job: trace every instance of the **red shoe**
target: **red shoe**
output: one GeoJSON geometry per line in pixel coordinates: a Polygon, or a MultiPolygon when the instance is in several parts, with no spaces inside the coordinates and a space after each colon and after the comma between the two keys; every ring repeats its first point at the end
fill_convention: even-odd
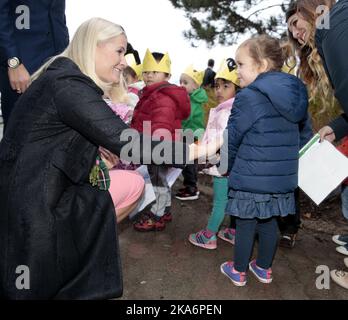
{"type": "Polygon", "coordinates": [[[155,231],[160,231],[164,230],[165,226],[165,222],[162,220],[162,216],[160,219],[156,218],[153,214],[153,216],[143,220],[141,220],[133,225],[135,230],[142,232],[155,231]]]}
{"type": "Polygon", "coordinates": [[[161,218],[162,221],[166,223],[167,221],[167,223],[172,221],[172,214],[169,212],[168,212],[164,214],[161,218]]]}

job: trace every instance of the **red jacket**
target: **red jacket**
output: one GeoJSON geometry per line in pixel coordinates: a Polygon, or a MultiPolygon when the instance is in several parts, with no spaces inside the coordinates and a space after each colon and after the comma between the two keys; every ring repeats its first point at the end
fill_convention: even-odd
{"type": "Polygon", "coordinates": [[[165,140],[179,140],[181,136],[175,135],[175,129],[181,129],[181,122],[189,117],[190,113],[190,99],[185,89],[181,87],[171,84],[165,81],[147,86],[140,92],[140,99],[135,108],[132,121],[131,126],[140,132],[144,132],[143,121],[151,121],[151,135],[158,137],[166,130],[170,131],[171,137],[164,137],[165,140]]]}
{"type": "MultiPolygon", "coordinates": [[[[340,145],[337,146],[337,149],[346,156],[348,156],[348,136],[346,136],[342,141],[340,145]]],[[[343,183],[343,184],[348,185],[348,179],[346,179],[343,183]]]]}

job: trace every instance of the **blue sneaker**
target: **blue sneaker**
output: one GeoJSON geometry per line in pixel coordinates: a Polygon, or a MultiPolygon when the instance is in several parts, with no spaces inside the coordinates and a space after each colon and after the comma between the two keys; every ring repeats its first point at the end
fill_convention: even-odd
{"type": "Polygon", "coordinates": [[[261,268],[256,265],[256,260],[254,260],[249,263],[249,267],[252,272],[260,282],[265,283],[271,283],[273,279],[272,276],[272,268],[266,269],[261,268]]]}
{"type": "Polygon", "coordinates": [[[239,286],[245,286],[247,281],[246,280],[246,272],[238,272],[238,271],[234,269],[234,262],[230,261],[222,264],[220,267],[221,272],[232,281],[234,285],[239,286]]]}
{"type": "Polygon", "coordinates": [[[235,243],[235,238],[236,230],[231,228],[226,228],[222,230],[221,229],[218,233],[218,236],[219,238],[232,244],[233,246],[235,243]]]}
{"type": "Polygon", "coordinates": [[[207,249],[213,250],[217,248],[217,239],[216,235],[212,233],[210,235],[206,230],[202,230],[196,233],[190,234],[189,239],[190,243],[191,243],[196,246],[207,249]]]}

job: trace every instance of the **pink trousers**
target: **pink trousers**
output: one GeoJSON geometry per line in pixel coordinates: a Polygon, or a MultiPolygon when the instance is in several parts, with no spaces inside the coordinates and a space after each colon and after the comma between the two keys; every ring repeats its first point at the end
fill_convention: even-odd
{"type": "Polygon", "coordinates": [[[127,207],[136,202],[140,197],[144,189],[145,182],[142,176],[135,171],[121,170],[109,170],[111,181],[109,191],[111,195],[116,211],[123,208],[127,207]]]}

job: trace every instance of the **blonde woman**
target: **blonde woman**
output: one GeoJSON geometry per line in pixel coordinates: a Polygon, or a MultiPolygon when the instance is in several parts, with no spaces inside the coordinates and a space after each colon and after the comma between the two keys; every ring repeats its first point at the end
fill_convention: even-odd
{"type": "MultiPolygon", "coordinates": [[[[51,59],[34,74],[32,83],[17,103],[0,146],[0,297],[10,299],[105,299],[119,297],[122,293],[122,281],[115,211],[109,192],[92,185],[89,178],[100,145],[119,157],[123,146],[130,143],[121,141],[121,133],[128,128],[112,111],[103,99],[107,92],[111,95],[120,89],[121,74],[126,64],[124,56],[127,45],[127,38],[124,30],[118,25],[99,18],[95,18],[87,21],[80,26],[70,44],[62,54],[51,59]],[[25,286],[22,290],[16,286],[19,266],[24,266],[25,286]]],[[[182,159],[198,157],[207,154],[214,153],[212,149],[206,150],[193,145],[188,148],[182,144],[167,143],[174,149],[172,160],[182,151],[182,159]]],[[[141,135],[133,139],[133,143],[143,148],[143,140],[141,135]]],[[[152,142],[151,149],[160,142],[152,142]]]]}

